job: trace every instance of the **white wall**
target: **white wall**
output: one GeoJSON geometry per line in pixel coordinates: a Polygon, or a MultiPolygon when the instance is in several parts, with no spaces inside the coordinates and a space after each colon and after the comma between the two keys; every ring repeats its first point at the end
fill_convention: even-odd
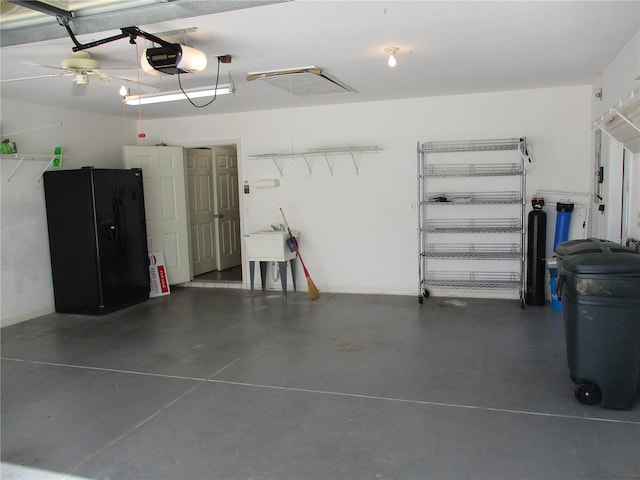
{"type": "MultiPolygon", "coordinates": [[[[572,87],[508,92],[279,110],[146,121],[144,145],[163,143],[190,146],[204,146],[238,138],[242,179],[250,185],[252,193],[242,196],[243,232],[281,222],[278,207],[283,207],[292,226],[302,231],[300,247],[315,283],[322,291],[407,294],[417,294],[417,223],[414,207],[416,200],[416,145],[419,141],[527,136],[534,163],[528,168],[529,192],[539,189],[582,191],[590,187],[589,127],[591,86],[572,87]],[[279,189],[255,189],[256,180],[279,176],[272,162],[247,159],[252,154],[352,145],[378,145],[384,152],[360,156],[358,176],[349,157],[334,158],[332,177],[322,159],[313,159],[311,176],[302,160],[286,161],[279,189]]],[[[14,161],[2,161],[2,325],[54,311],[42,186],[37,180],[42,162],[25,162],[10,183],[5,181],[14,161]]],[[[62,126],[21,134],[13,138],[24,153],[45,153],[57,145],[65,146],[65,169],[83,166],[121,167],[121,145],[136,142],[134,123],[122,123],[122,119],[68,112],[62,126]]],[[[3,112],[15,111],[2,126],[5,133],[61,122],[65,111],[3,102],[3,112]]]]}
{"type": "MultiPolygon", "coordinates": [[[[3,159],[0,163],[1,216],[0,245],[1,256],[0,267],[0,323],[4,326],[52,312],[54,307],[43,187],[38,178],[47,164],[47,160],[24,161],[8,182],[10,175],[19,161],[3,159]]],[[[17,144],[18,151],[25,154],[52,154],[54,146],[64,146],[63,168],[76,168],[92,165],[97,167],[122,168],[121,146],[128,125],[119,118],[101,116],[2,100],[2,138],[9,138],[17,144]]]]}
{"type": "Polygon", "coordinates": [[[527,136],[534,163],[528,169],[528,190],[547,189],[567,191],[588,191],[591,187],[590,142],[590,86],[570,87],[442,97],[307,108],[291,108],[281,110],[146,121],[144,145],[151,145],[163,142],[170,145],[207,146],[221,139],[239,138],[242,173],[252,192],[243,196],[243,229],[250,231],[281,222],[278,206],[284,209],[292,226],[301,230],[301,252],[320,291],[407,294],[417,294],[418,262],[416,213],[410,208],[416,201],[416,143],[426,141],[515,137],[527,136]],[[301,159],[284,162],[284,175],[278,189],[254,189],[256,180],[279,177],[271,161],[249,159],[248,155],[275,152],[303,151],[309,148],[374,145],[384,148],[383,152],[361,156],[358,176],[348,157],[335,159],[333,177],[322,160],[312,159],[312,175],[301,159]]]}

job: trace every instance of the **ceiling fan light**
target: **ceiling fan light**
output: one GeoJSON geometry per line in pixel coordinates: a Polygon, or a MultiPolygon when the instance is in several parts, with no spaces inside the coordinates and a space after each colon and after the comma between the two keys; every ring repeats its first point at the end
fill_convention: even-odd
{"type": "Polygon", "coordinates": [[[79,73],[75,75],[75,78],[74,83],[78,85],[85,85],[89,84],[89,75],[85,73],[79,73]]]}

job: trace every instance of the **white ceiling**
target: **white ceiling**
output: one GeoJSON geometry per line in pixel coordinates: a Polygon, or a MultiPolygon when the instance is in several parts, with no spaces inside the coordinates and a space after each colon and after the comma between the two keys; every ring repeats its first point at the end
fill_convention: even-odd
{"type": "MultiPolygon", "coordinates": [[[[180,76],[184,88],[208,86],[215,84],[216,55],[231,54],[233,63],[221,65],[221,83],[226,83],[230,72],[237,88],[235,95],[220,96],[212,105],[197,110],[185,101],[142,106],[145,119],[341,103],[589,84],[597,77],[640,28],[640,1],[519,1],[505,2],[296,0],[150,24],[136,20],[135,11],[128,12],[127,19],[141,29],[152,34],[195,27],[197,32],[186,35],[187,43],[205,52],[210,60],[205,72],[180,76]],[[357,92],[300,98],[263,81],[245,81],[248,72],[316,65],[357,92]],[[388,68],[384,47],[400,47],[397,67],[388,68]]],[[[115,78],[107,83],[92,78],[80,96],[70,77],[55,77],[0,84],[2,98],[121,116],[124,110],[137,116],[137,107],[124,107],[117,92],[122,82],[115,78]]],[[[46,19],[60,38],[0,48],[1,80],[54,73],[53,69],[33,64],[56,66],[71,54],[72,42],[53,17],[46,19]]],[[[101,65],[101,72],[136,79],[136,49],[126,38],[87,50],[101,65]]],[[[179,89],[177,76],[153,76],[140,72],[143,92],[179,89]]],[[[169,19],[178,5],[197,4],[196,0],[153,0],[169,19]]],[[[77,36],[84,43],[121,33],[112,27],[107,31],[77,36]]],[[[138,37],[140,55],[148,42],[138,37]]],[[[3,24],[3,34],[11,33],[9,24],[3,24]]],[[[102,20],[108,19],[109,12],[100,14],[102,20]]],[[[129,82],[133,94],[137,87],[129,82]]],[[[210,6],[219,0],[208,0],[210,6]]]]}

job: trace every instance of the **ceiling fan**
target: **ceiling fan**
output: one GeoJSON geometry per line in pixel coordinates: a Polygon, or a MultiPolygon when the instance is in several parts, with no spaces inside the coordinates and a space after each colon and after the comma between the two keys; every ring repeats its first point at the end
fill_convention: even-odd
{"type": "MultiPolygon", "coordinates": [[[[60,73],[55,73],[2,80],[0,83],[4,83],[21,81],[44,78],[69,76],[73,77],[73,83],[77,85],[88,85],[90,78],[95,78],[108,83],[112,78],[112,76],[100,71],[100,62],[92,57],[87,51],[78,51],[72,52],[71,57],[63,60],[60,67],[31,63],[27,64],[51,69],[60,70],[60,73]]],[[[113,76],[114,78],[118,78],[124,81],[135,83],[134,81],[126,78],[113,76]]]]}
{"type": "Polygon", "coordinates": [[[49,74],[17,78],[2,80],[2,83],[20,81],[43,78],[67,76],[72,76],[74,84],[81,85],[88,85],[90,77],[96,78],[103,81],[110,81],[112,77],[99,70],[100,64],[97,60],[93,59],[88,52],[81,51],[79,52],[73,52],[71,57],[62,61],[61,67],[56,67],[47,65],[33,64],[29,64],[51,69],[62,70],[62,72],[49,74]]]}

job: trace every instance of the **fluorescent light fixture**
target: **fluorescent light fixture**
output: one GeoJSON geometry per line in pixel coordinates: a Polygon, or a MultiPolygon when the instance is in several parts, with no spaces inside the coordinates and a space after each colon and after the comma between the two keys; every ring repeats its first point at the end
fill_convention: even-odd
{"type": "Polygon", "coordinates": [[[235,89],[233,84],[224,84],[218,86],[217,89],[192,89],[183,91],[173,91],[154,94],[125,96],[123,100],[127,105],[140,105],[183,100],[187,100],[185,93],[191,99],[235,93],[235,89]]]}

